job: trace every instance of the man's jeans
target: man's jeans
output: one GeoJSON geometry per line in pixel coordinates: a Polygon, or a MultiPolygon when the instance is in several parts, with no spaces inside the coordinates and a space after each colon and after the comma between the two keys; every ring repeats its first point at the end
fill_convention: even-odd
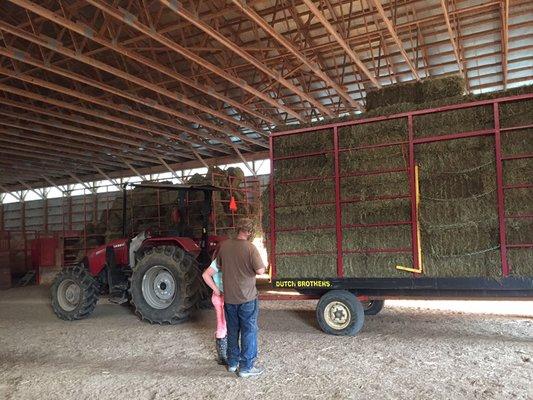
{"type": "Polygon", "coordinates": [[[258,329],[257,320],[259,308],[258,299],[241,304],[231,304],[225,303],[225,310],[227,327],[228,343],[228,348],[227,353],[229,366],[234,366],[239,365],[241,371],[246,371],[251,369],[257,356],[257,339],[258,329]],[[239,349],[239,336],[241,346],[239,349]]]}

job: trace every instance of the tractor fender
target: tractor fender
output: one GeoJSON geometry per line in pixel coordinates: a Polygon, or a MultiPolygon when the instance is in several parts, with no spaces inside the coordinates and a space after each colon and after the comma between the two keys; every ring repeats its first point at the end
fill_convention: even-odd
{"type": "Polygon", "coordinates": [[[141,248],[153,247],[166,246],[176,246],[181,248],[185,251],[191,254],[196,257],[200,254],[201,250],[200,246],[196,243],[193,239],[185,237],[159,237],[153,238],[146,239],[143,243],[141,248]]]}
{"type": "Polygon", "coordinates": [[[86,256],[89,271],[92,276],[98,276],[105,267],[107,260],[106,252],[109,246],[113,249],[115,256],[115,261],[117,265],[128,265],[128,239],[114,239],[108,243],[100,246],[90,251],[86,256]]]}

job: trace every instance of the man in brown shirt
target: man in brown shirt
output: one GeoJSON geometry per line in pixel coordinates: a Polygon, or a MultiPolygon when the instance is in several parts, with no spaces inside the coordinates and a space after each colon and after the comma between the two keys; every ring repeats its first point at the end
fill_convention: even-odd
{"type": "Polygon", "coordinates": [[[244,218],[237,222],[238,233],[235,239],[229,239],[223,242],[218,255],[217,262],[222,272],[225,302],[225,307],[228,341],[228,370],[235,373],[239,367],[239,376],[246,377],[260,375],[264,370],[253,365],[257,356],[257,339],[258,329],[257,320],[259,308],[255,283],[256,275],[265,273],[265,267],[257,249],[249,240],[253,234],[253,223],[250,219],[244,218]]]}

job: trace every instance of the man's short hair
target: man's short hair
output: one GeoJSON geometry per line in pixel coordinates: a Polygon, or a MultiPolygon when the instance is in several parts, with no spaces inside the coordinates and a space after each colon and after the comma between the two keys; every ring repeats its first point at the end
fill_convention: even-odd
{"type": "Polygon", "coordinates": [[[237,231],[241,231],[249,233],[253,233],[254,229],[254,224],[252,220],[248,218],[242,218],[237,221],[236,227],[237,231]]]}

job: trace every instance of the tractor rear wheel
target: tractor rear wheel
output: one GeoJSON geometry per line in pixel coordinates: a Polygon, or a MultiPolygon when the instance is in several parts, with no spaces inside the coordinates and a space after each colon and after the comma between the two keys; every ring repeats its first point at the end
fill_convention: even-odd
{"type": "Polygon", "coordinates": [[[71,321],[86,318],[93,312],[98,300],[99,290],[98,283],[90,274],[82,263],[73,267],[65,268],[57,275],[51,288],[52,306],[55,313],[60,319],[71,321]]]}
{"type": "Polygon", "coordinates": [[[196,260],[189,254],[177,246],[159,246],[151,249],[144,253],[141,259],[137,261],[130,280],[130,289],[131,301],[137,315],[142,319],[151,323],[168,324],[176,324],[187,320],[198,301],[200,273],[196,260]]]}

